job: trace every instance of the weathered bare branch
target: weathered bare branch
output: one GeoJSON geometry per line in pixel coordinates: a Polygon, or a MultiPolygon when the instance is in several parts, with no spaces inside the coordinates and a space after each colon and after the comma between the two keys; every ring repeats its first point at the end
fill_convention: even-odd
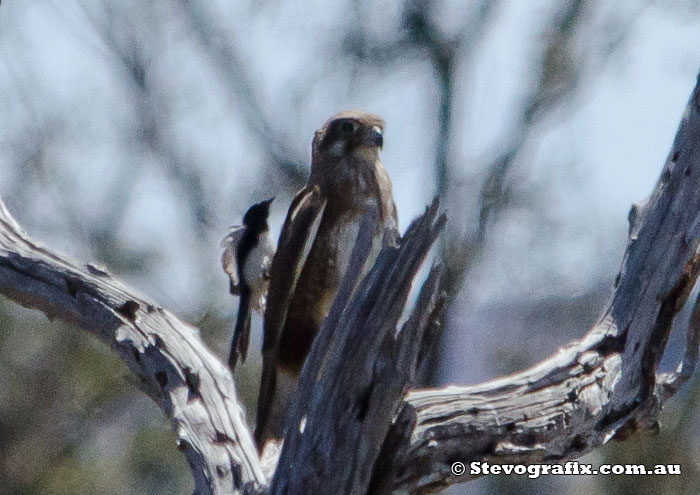
{"type": "Polygon", "coordinates": [[[246,486],[264,485],[265,481],[228,368],[202,343],[197,329],[181,321],[169,312],[124,286],[102,268],[89,264],[83,267],[33,242],[20,228],[0,200],[0,293],[25,306],[41,310],[51,318],[58,318],[94,333],[117,352],[136,376],[144,391],[150,395],[169,417],[178,439],[178,448],[185,453],[195,479],[195,494],[219,494],[236,492],[246,486]]]}
{"type": "Polygon", "coordinates": [[[694,374],[698,359],[698,354],[700,350],[700,294],[695,303],[690,320],[688,329],[686,333],[686,347],[683,359],[678,365],[675,372],[657,374],[657,392],[664,402],[672,397],[680,388],[694,374]]]}
{"type": "Polygon", "coordinates": [[[610,301],[599,320],[584,338],[569,345],[531,369],[475,386],[413,391],[406,396],[404,408],[391,431],[382,455],[385,465],[374,493],[407,492],[417,489],[432,489],[469,479],[469,474],[458,478],[449,471],[453,461],[469,462],[512,463],[556,462],[581,456],[613,438],[624,439],[634,431],[656,428],[661,405],[677,388],[697,360],[697,308],[688,330],[686,358],[677,373],[658,376],[657,371],[674,318],[685,302],[698,277],[700,233],[700,85],[695,86],[671,151],[655,190],[645,202],[634,206],[630,218],[629,241],[610,301]]]}
{"type": "MultiPolygon", "coordinates": [[[[398,244],[385,246],[372,269],[348,304],[346,297],[338,297],[331,313],[334,317],[327,318],[304,366],[292,414],[288,416],[287,432],[279,464],[269,492],[279,494],[359,494],[368,493],[371,475],[382,445],[408,384],[414,378],[424,339],[442,308],[439,292],[439,269],[434,269],[424,286],[413,314],[397,334],[396,328],[417,271],[445,222],[445,216],[438,216],[438,204],[436,200],[423,217],[415,221],[398,244]]],[[[371,228],[361,229],[348,273],[352,276],[360,272],[371,244],[371,228]],[[364,256],[358,255],[358,246],[365,246],[364,256]]]]}

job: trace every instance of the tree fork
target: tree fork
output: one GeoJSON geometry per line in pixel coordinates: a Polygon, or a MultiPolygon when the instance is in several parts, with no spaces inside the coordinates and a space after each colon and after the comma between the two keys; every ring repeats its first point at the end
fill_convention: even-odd
{"type": "Polygon", "coordinates": [[[696,302],[686,334],[686,354],[673,373],[656,372],[676,315],[685,303],[698,277],[700,224],[700,86],[696,84],[657,186],[649,198],[631,209],[628,245],[609,301],[595,326],[583,337],[529,369],[475,386],[404,391],[421,359],[423,344],[436,336],[443,301],[437,291],[440,269],[434,269],[425,283],[412,315],[400,331],[394,330],[415,272],[444,222],[434,203],[395,246],[387,246],[353,298],[347,295],[333,306],[339,319],[325,324],[326,338],[315,342],[310,354],[323,356],[323,362],[307,361],[289,420],[290,430],[274,476],[265,476],[227,368],[202,342],[197,330],[120,282],[99,266],[78,264],[30,240],[0,201],[0,292],[8,298],[85,329],[101,338],[121,356],[146,392],[167,414],[192,469],[197,494],[303,492],[311,486],[317,493],[405,493],[436,490],[453,483],[469,481],[469,475],[457,476],[450,471],[453,461],[504,463],[558,462],[579,457],[614,438],[622,440],[635,431],[656,428],[661,407],[693,373],[700,339],[700,310],[696,302]],[[324,406],[334,414],[324,418],[324,406]]]}

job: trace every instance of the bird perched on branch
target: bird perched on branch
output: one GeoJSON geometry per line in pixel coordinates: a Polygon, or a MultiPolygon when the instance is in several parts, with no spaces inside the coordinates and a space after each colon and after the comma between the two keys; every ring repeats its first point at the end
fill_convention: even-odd
{"type": "Polygon", "coordinates": [[[274,251],[267,222],[270,205],[274,198],[253,204],[243,216],[243,225],[231,227],[229,234],[222,240],[221,245],[224,249],[221,261],[225,272],[229,275],[231,293],[239,296],[239,307],[228,360],[228,364],[233,372],[240,355],[242,363],[246,359],[249,343],[251,316],[253,309],[263,314],[269,281],[269,271],[274,251]]]}
{"type": "Polygon", "coordinates": [[[348,111],[333,116],[315,133],[312,145],[311,173],[305,187],[297,193],[288,211],[271,268],[271,284],[264,319],[263,368],[259,394],[255,438],[261,451],[268,439],[282,439],[284,432],[284,418],[297,384],[302,366],[313,341],[329,311],[346,270],[362,218],[369,208],[374,208],[378,219],[373,231],[371,253],[364,266],[363,272],[371,266],[382,245],[386,227],[397,231],[397,214],[392,195],[391,181],[379,157],[382,148],[384,122],[380,117],[366,112],[348,111]]]}

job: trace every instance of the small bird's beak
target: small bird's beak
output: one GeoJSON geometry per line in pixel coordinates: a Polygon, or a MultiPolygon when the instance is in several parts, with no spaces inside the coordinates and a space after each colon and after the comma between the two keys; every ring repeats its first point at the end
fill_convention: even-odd
{"type": "Polygon", "coordinates": [[[369,145],[376,146],[382,149],[383,145],[383,137],[382,130],[377,126],[373,126],[369,132],[367,136],[366,141],[369,145]]]}
{"type": "Polygon", "coordinates": [[[264,208],[265,212],[269,215],[270,207],[270,205],[275,198],[276,197],[272,197],[268,199],[260,202],[259,204],[264,208]]]}

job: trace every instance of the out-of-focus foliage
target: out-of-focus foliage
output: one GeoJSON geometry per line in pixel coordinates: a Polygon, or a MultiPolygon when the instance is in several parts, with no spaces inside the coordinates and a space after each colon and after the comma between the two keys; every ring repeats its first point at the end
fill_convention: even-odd
{"type": "MultiPolygon", "coordinates": [[[[0,4],[0,193],[31,236],[78,259],[97,262],[201,328],[204,340],[223,356],[227,347],[235,304],[218,265],[218,241],[251,202],[274,195],[272,227],[278,230],[291,196],[305,178],[312,131],[332,113],[353,106],[375,111],[388,121],[383,159],[392,177],[402,227],[437,193],[451,219],[436,255],[445,263],[451,306],[443,345],[436,353],[430,381],[471,383],[531,365],[583,333],[597,316],[624,248],[628,205],[648,193],[659,172],[698,67],[700,41],[697,2],[626,2],[457,0],[297,2],[42,0],[0,4]]],[[[186,493],[193,484],[166,420],[130,380],[124,365],[94,338],[3,300],[0,306],[0,477],[3,493],[186,493]]],[[[660,434],[610,445],[589,456],[592,462],[683,463],[682,478],[598,478],[486,479],[451,489],[449,493],[688,493],[698,484],[695,386],[665,410],[660,434]]],[[[260,363],[255,352],[236,377],[244,403],[253,411],[260,363]]]]}
{"type": "Polygon", "coordinates": [[[77,493],[170,493],[181,491],[192,484],[184,457],[174,447],[175,437],[168,429],[160,410],[129,381],[129,372],[113,352],[83,331],[58,323],[49,323],[42,315],[1,302],[0,307],[0,361],[2,365],[3,386],[0,395],[0,471],[3,481],[3,493],[77,493]]]}

